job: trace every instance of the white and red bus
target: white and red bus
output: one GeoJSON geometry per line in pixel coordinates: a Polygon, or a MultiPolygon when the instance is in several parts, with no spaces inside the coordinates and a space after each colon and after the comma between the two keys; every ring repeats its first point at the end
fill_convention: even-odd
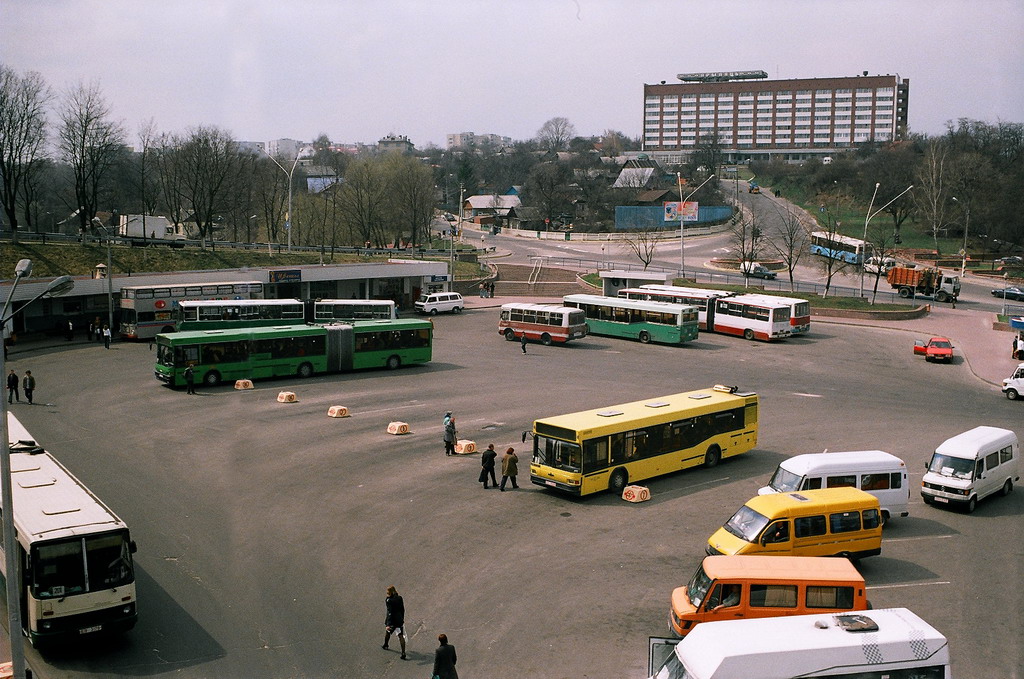
{"type": "Polygon", "coordinates": [[[727,291],[655,284],[648,284],[637,287],[619,290],[618,296],[630,299],[634,299],[665,302],[695,306],[698,311],[698,326],[700,330],[710,330],[707,323],[709,304],[712,308],[712,316],[714,312],[714,301],[720,298],[734,296],[733,292],[727,291]]]}
{"type": "Polygon", "coordinates": [[[585,312],[577,308],[555,305],[516,303],[509,303],[501,306],[498,333],[509,341],[513,341],[525,335],[528,340],[535,340],[547,345],[554,343],[566,343],[571,340],[586,337],[588,330],[585,312]]]}
{"type": "Polygon", "coordinates": [[[120,313],[120,334],[123,339],[146,339],[175,330],[175,310],[179,302],[185,300],[228,300],[261,299],[264,295],[264,285],[257,281],[230,281],[225,282],[170,284],[128,286],[121,288],[120,313]]]}
{"type": "Polygon", "coordinates": [[[786,338],[792,334],[790,323],[790,304],[772,295],[756,294],[744,294],[715,300],[713,316],[709,310],[708,324],[711,330],[715,332],[741,336],[749,340],[771,341],[786,338]]]}
{"type": "Polygon", "coordinates": [[[790,305],[790,325],[791,333],[795,335],[809,332],[811,315],[809,301],[804,299],[783,297],[771,295],[772,298],[781,301],[790,305]]]}

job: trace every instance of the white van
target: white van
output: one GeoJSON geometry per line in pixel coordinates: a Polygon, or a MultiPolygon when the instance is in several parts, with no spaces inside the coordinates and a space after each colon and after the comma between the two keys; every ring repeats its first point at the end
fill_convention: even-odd
{"type": "Polygon", "coordinates": [[[1021,363],[1010,377],[1003,380],[1001,389],[1008,399],[1012,400],[1016,400],[1024,395],[1024,363],[1021,363]]]}
{"type": "Polygon", "coordinates": [[[973,512],[979,500],[998,492],[1007,496],[1020,478],[1020,455],[1018,439],[1013,431],[989,426],[980,426],[948,439],[938,446],[926,468],[921,490],[922,498],[926,504],[939,503],[958,503],[964,505],[968,512],[973,512]]]}
{"type": "Polygon", "coordinates": [[[908,482],[906,465],[900,458],[880,450],[804,454],[795,456],[783,461],[776,470],[767,485],[759,489],[758,495],[850,486],[863,490],[878,498],[883,522],[894,516],[905,517],[909,515],[910,488],[908,482]]]}
{"type": "MultiPolygon", "coordinates": [[[[672,649],[666,661],[650,679],[790,679],[794,677],[842,678],[920,677],[930,679],[947,679],[951,678],[949,644],[945,636],[907,608],[895,608],[846,613],[717,621],[700,624],[672,649]]],[[[669,642],[660,640],[661,648],[649,650],[649,665],[655,663],[669,642]]]]}
{"type": "Polygon", "coordinates": [[[461,294],[453,292],[439,292],[423,295],[413,304],[417,313],[435,315],[439,312],[447,312],[460,313],[465,306],[463,298],[461,294]]]}
{"type": "Polygon", "coordinates": [[[864,271],[867,273],[878,273],[884,275],[897,264],[896,258],[888,257],[877,257],[873,256],[866,259],[864,265],[864,271]]]}

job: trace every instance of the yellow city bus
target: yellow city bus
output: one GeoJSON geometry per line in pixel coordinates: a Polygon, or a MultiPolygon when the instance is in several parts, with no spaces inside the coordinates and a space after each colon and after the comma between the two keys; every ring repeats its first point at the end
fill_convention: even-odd
{"type": "Polygon", "coordinates": [[[697,466],[714,467],[721,459],[736,456],[756,447],[758,426],[758,396],[752,392],[739,392],[737,387],[718,385],[711,388],[536,420],[533,429],[534,446],[531,465],[531,482],[580,496],[609,489],[618,493],[629,483],[697,466]]]}

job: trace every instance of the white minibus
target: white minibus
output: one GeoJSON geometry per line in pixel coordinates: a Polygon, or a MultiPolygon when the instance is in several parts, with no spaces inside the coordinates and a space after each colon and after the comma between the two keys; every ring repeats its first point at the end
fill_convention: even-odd
{"type": "Polygon", "coordinates": [[[884,522],[895,516],[905,517],[909,515],[909,504],[910,488],[908,482],[906,464],[899,458],[881,450],[829,452],[798,455],[784,460],[778,467],[767,485],[759,489],[758,494],[763,495],[774,493],[841,487],[854,487],[870,493],[878,498],[884,522]]]}
{"type": "Polygon", "coordinates": [[[665,663],[650,679],[790,679],[798,677],[861,679],[891,679],[895,677],[921,679],[951,679],[948,641],[945,636],[908,609],[895,608],[858,612],[710,622],[699,625],[676,645],[665,663]]]}
{"type": "Polygon", "coordinates": [[[922,498],[926,504],[939,503],[945,504],[954,503],[962,504],[968,512],[974,511],[978,501],[997,492],[1007,496],[1020,478],[1020,455],[1018,439],[1014,431],[988,426],[979,426],[946,440],[938,446],[926,468],[921,490],[922,498]]]}

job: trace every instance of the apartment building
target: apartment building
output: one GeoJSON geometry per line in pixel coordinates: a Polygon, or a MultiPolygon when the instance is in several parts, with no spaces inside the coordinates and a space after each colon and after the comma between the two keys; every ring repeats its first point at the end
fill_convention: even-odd
{"type": "Polygon", "coordinates": [[[679,83],[644,84],[643,150],[652,157],[668,160],[683,158],[694,149],[716,138],[726,163],[770,159],[798,162],[814,157],[825,158],[869,142],[889,142],[906,136],[909,81],[896,75],[863,75],[846,77],[769,80],[764,70],[739,72],[678,74],[679,83]]]}

